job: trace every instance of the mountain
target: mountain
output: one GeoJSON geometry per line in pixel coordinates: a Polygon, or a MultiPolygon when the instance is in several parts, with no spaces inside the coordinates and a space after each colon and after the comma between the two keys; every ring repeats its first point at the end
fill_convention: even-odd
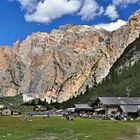
{"type": "MultiPolygon", "coordinates": [[[[103,88],[103,87],[108,85],[108,87],[110,87],[110,93],[112,90],[112,92],[115,96],[117,95],[128,96],[128,94],[131,96],[140,96],[140,60],[140,36],[126,48],[124,52],[119,59],[115,62],[113,66],[110,70],[110,72],[108,75],[105,79],[102,85],[102,90],[103,88]],[[109,85],[111,84],[112,85],[111,88],[109,85]]],[[[108,89],[106,88],[105,92],[108,91],[109,88],[108,89]]]]}
{"type": "Polygon", "coordinates": [[[123,53],[127,46],[135,40],[139,36],[140,30],[140,10],[130,17],[126,25],[113,32],[109,32],[102,29],[97,29],[91,26],[73,26],[69,25],[65,26],[61,26],[58,30],[53,30],[50,34],[46,33],[34,33],[30,36],[29,36],[21,43],[17,41],[13,46],[13,48],[0,47],[0,96],[9,96],[22,95],[24,100],[27,101],[36,98],[46,99],[47,102],[55,101],[62,102],[81,94],[84,94],[87,90],[100,83],[108,74],[113,65],[116,61],[123,53]]]}
{"type": "Polygon", "coordinates": [[[127,46],[123,53],[116,61],[111,68],[108,75],[103,79],[101,83],[96,85],[92,88],[86,91],[85,94],[81,95],[78,95],[78,96],[68,100],[67,101],[60,104],[61,103],[53,103],[52,106],[58,108],[68,108],[72,106],[77,103],[86,103],[92,101],[96,99],[96,97],[101,96],[125,96],[135,97],[140,96],[140,35],[137,39],[127,46]]]}

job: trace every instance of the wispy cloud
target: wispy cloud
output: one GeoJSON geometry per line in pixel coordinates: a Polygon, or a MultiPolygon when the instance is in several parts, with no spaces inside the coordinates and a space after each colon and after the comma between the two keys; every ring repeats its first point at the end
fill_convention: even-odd
{"type": "Polygon", "coordinates": [[[111,20],[114,20],[118,18],[119,16],[115,6],[110,4],[106,9],[105,11],[105,15],[111,18],[111,20]]]}
{"type": "Polygon", "coordinates": [[[20,3],[21,7],[21,9],[26,11],[27,12],[33,12],[31,11],[35,10],[37,3],[38,5],[38,0],[9,0],[9,1],[13,2],[11,1],[16,1],[20,3]]]}
{"type": "Polygon", "coordinates": [[[111,20],[115,20],[120,17],[119,16],[117,9],[119,7],[126,8],[129,4],[133,4],[137,3],[140,4],[140,0],[112,0],[112,1],[106,8],[104,15],[108,16],[111,20]]]}
{"type": "Polygon", "coordinates": [[[115,5],[119,5],[120,7],[120,5],[124,7],[128,5],[129,4],[134,4],[138,2],[140,2],[140,0],[113,0],[112,4],[113,3],[115,5]]]}
{"type": "Polygon", "coordinates": [[[97,2],[94,0],[84,0],[83,3],[82,8],[81,8],[79,13],[77,14],[81,16],[83,20],[89,20],[94,18],[95,16],[100,15],[104,12],[104,8],[99,6],[97,2]]]}
{"type": "Polygon", "coordinates": [[[118,18],[119,16],[115,6],[114,5],[110,5],[106,8],[105,13],[105,15],[109,17],[110,17],[111,20],[114,20],[118,18]]]}

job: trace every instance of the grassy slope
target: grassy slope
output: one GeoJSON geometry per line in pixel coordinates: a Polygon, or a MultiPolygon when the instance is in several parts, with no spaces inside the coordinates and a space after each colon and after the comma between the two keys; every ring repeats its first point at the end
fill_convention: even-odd
{"type": "Polygon", "coordinates": [[[11,103],[16,106],[20,105],[23,101],[22,96],[18,95],[17,96],[11,97],[1,97],[0,100],[0,104],[4,104],[11,103]]]}
{"type": "Polygon", "coordinates": [[[1,117],[0,120],[0,125],[1,123],[0,130],[0,139],[5,140],[35,140],[40,139],[50,140],[55,137],[56,139],[57,140],[86,140],[116,140],[121,137],[122,139],[126,138],[126,137],[131,139],[135,134],[136,136],[136,128],[139,124],[139,122],[121,122],[105,121],[90,119],[80,119],[78,118],[73,121],[69,121],[63,120],[59,117],[52,117],[47,119],[39,118],[32,118],[28,119],[33,121],[31,121],[23,122],[20,118],[16,117],[1,117]]]}

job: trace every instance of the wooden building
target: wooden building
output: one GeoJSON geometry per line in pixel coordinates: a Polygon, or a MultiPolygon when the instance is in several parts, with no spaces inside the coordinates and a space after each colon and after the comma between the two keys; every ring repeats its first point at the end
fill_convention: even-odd
{"type": "Polygon", "coordinates": [[[121,114],[124,113],[129,115],[127,116],[138,117],[140,116],[140,106],[138,105],[121,105],[118,110],[121,114]]]}
{"type": "Polygon", "coordinates": [[[5,116],[10,115],[19,115],[20,113],[21,112],[17,109],[10,107],[4,107],[1,111],[2,116],[3,115],[7,115],[5,116]]]}
{"type": "Polygon", "coordinates": [[[94,111],[93,107],[92,107],[88,104],[77,104],[73,105],[75,106],[75,112],[79,114],[82,113],[93,112],[94,111]]]}
{"type": "Polygon", "coordinates": [[[140,102],[140,97],[130,97],[132,98],[126,97],[99,97],[93,102],[92,106],[94,107],[94,111],[98,113],[99,114],[104,114],[109,115],[114,114],[118,112],[121,113],[134,114],[138,114],[139,110],[140,102]]]}

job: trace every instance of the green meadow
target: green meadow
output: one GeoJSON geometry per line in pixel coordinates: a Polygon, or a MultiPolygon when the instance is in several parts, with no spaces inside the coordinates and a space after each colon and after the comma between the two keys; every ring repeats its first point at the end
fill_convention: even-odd
{"type": "Polygon", "coordinates": [[[30,117],[27,121],[23,121],[20,117],[0,117],[0,140],[139,140],[140,138],[140,121],[130,121],[126,122],[118,121],[109,121],[90,119],[85,119],[77,118],[72,121],[62,120],[62,118],[60,117],[52,117],[45,119],[41,117],[30,117]]]}

